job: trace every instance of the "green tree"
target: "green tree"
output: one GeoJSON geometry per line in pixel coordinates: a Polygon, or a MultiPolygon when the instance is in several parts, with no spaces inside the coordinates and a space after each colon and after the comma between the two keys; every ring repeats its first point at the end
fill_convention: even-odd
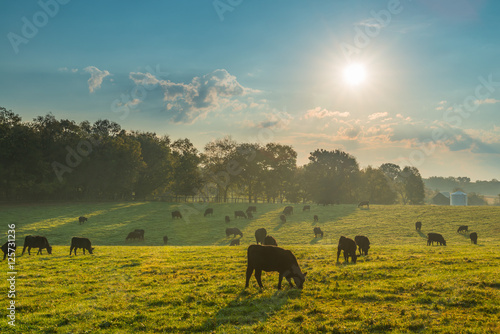
{"type": "Polygon", "coordinates": [[[404,204],[408,203],[415,205],[419,205],[424,203],[425,193],[424,186],[419,170],[415,167],[406,166],[402,171],[399,178],[404,186],[405,198],[404,204]]]}
{"type": "Polygon", "coordinates": [[[202,180],[199,165],[201,161],[201,158],[198,151],[190,141],[187,139],[179,139],[172,143],[171,148],[173,156],[173,179],[172,190],[176,195],[185,196],[193,196],[201,192],[202,180]]]}
{"type": "Polygon", "coordinates": [[[360,198],[365,200],[369,200],[370,203],[377,204],[392,204],[395,202],[397,195],[390,183],[391,183],[390,179],[385,176],[384,172],[380,169],[375,169],[369,166],[361,171],[361,184],[360,188],[362,192],[360,198]]]}

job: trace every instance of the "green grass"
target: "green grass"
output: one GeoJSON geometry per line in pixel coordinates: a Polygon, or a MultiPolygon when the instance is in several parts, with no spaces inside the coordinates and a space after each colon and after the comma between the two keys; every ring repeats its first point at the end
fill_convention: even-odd
{"type": "MultiPolygon", "coordinates": [[[[204,206],[190,212],[186,207],[162,203],[103,203],[95,204],[3,206],[0,210],[0,222],[16,224],[18,246],[26,234],[44,234],[54,246],[53,255],[17,255],[16,305],[17,325],[14,331],[6,322],[6,298],[2,298],[0,333],[7,333],[255,333],[411,333],[500,333],[500,256],[499,251],[500,207],[373,206],[370,210],[360,210],[353,206],[312,206],[311,211],[304,213],[295,205],[295,213],[284,225],[278,220],[282,205],[260,204],[255,219],[234,221],[232,211],[247,208],[244,204],[213,205],[215,216],[203,218],[204,206]],[[254,276],[249,289],[244,289],[247,245],[254,242],[253,231],[264,226],[281,246],[293,251],[307,277],[303,290],[285,288],[277,292],[278,273],[263,274],[264,290],[258,289],[254,276]],[[368,235],[372,244],[369,255],[360,257],[357,264],[336,264],[336,244],[340,235],[353,237],[357,234],[368,235]],[[69,241],[75,235],[89,237],[96,248],[94,255],[69,256],[69,241]],[[239,227],[243,232],[242,246],[230,247],[224,232],[226,225],[223,218],[226,213],[232,217],[231,227],[239,227]],[[449,245],[428,247],[423,234],[429,232],[443,233],[449,245]],[[457,225],[467,225],[479,235],[478,245],[472,245],[466,236],[456,233],[457,225]],[[146,229],[145,241],[125,242],[126,233],[136,228],[146,229]],[[183,210],[184,220],[172,220],[169,213],[176,208],[183,210]],[[315,239],[311,229],[319,225],[325,232],[324,239],[315,239]],[[414,230],[415,220],[423,221],[422,234],[414,230]],[[162,235],[168,235],[173,246],[162,246],[162,235]],[[90,218],[86,224],[79,225],[77,219],[81,214],[90,218]],[[312,223],[312,214],[318,214],[320,223],[312,223]]],[[[1,281],[0,290],[7,292],[6,280],[1,281]]]]}

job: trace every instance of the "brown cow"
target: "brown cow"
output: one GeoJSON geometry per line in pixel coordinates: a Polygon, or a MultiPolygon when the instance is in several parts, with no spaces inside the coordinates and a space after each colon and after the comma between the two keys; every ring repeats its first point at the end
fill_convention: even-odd
{"type": "Polygon", "coordinates": [[[422,226],[422,223],[419,221],[418,220],[415,224],[415,227],[417,231],[420,231],[422,226]]]}
{"type": "Polygon", "coordinates": [[[43,236],[30,236],[30,235],[25,237],[24,245],[23,249],[22,254],[23,255],[27,247],[29,256],[31,248],[39,248],[37,255],[39,254],[41,255],[44,248],[47,250],[48,254],[52,254],[52,248],[49,244],[47,238],[43,236]]]}
{"type": "Polygon", "coordinates": [[[207,208],[204,213],[204,217],[206,217],[208,215],[212,216],[213,214],[213,208],[207,208]]]}
{"type": "Polygon", "coordinates": [[[91,247],[91,243],[89,239],[87,238],[73,237],[71,241],[70,252],[70,257],[73,250],[76,257],[76,252],[78,248],[82,248],[83,249],[83,253],[85,256],[85,250],[86,250],[90,253],[88,254],[93,254],[94,247],[91,247]]]}
{"type": "Polygon", "coordinates": [[[306,205],[303,207],[303,211],[310,211],[310,205],[306,205]]]}
{"type": "Polygon", "coordinates": [[[351,257],[352,263],[356,263],[357,256],[356,253],[357,248],[354,240],[341,236],[339,240],[338,246],[337,257],[337,262],[339,262],[339,260],[340,252],[343,251],[345,262],[348,262],[348,258],[351,257]]]}
{"type": "Polygon", "coordinates": [[[230,246],[233,246],[240,245],[240,238],[236,239],[234,239],[230,242],[230,246]]]}
{"type": "Polygon", "coordinates": [[[246,219],[247,217],[243,211],[235,211],[234,213],[235,219],[239,217],[245,218],[246,219]]]}
{"type": "Polygon", "coordinates": [[[313,231],[315,235],[315,239],[318,235],[321,235],[322,239],[324,234],[320,227],[315,227],[314,226],[313,231]]]}
{"type": "Polygon", "coordinates": [[[258,243],[263,244],[266,236],[267,236],[267,232],[265,228],[260,228],[255,231],[256,244],[260,244],[258,243]]]}
{"type": "Polygon", "coordinates": [[[82,224],[86,222],[87,220],[88,222],[88,218],[84,217],[85,216],[80,216],[79,219],[79,224],[82,224]]]}
{"type": "Polygon", "coordinates": [[[225,216],[225,223],[229,223],[230,221],[230,217],[229,216],[225,216]]]}
{"type": "Polygon", "coordinates": [[[477,244],[477,239],[478,237],[476,232],[471,232],[469,236],[471,240],[471,243],[476,244],[477,244]]]}
{"type": "Polygon", "coordinates": [[[369,201],[362,201],[358,204],[358,208],[361,208],[365,206],[369,209],[369,201]]]}
{"type": "Polygon", "coordinates": [[[269,235],[267,235],[264,239],[263,245],[278,246],[277,242],[275,238],[269,235]]]}
{"type": "Polygon", "coordinates": [[[178,218],[182,219],[182,215],[181,215],[180,211],[176,210],[177,211],[173,211],[171,212],[172,218],[173,219],[178,218]]]}
{"type": "Polygon", "coordinates": [[[314,215],[313,218],[314,222],[318,222],[319,220],[318,216],[316,215],[314,215]]]}

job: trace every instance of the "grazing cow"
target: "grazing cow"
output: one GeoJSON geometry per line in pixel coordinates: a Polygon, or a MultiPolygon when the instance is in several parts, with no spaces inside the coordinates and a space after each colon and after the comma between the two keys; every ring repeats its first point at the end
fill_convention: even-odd
{"type": "Polygon", "coordinates": [[[71,239],[70,254],[69,253],[70,257],[73,250],[74,248],[74,253],[76,257],[76,252],[78,248],[82,248],[83,249],[83,253],[85,256],[85,250],[86,250],[90,253],[88,254],[93,254],[94,247],[91,247],[91,241],[87,238],[74,237],[71,239]]]}
{"type": "Polygon", "coordinates": [[[225,216],[225,223],[229,223],[230,221],[230,217],[229,216],[225,216]]]}
{"type": "Polygon", "coordinates": [[[249,206],[246,210],[247,214],[249,212],[256,212],[257,210],[256,206],[249,206]]]}
{"type": "Polygon", "coordinates": [[[422,226],[422,223],[419,221],[418,220],[415,224],[415,227],[417,231],[420,231],[422,226]]]}
{"type": "Polygon", "coordinates": [[[310,205],[306,205],[303,207],[303,211],[310,211],[310,205]]]}
{"type": "Polygon", "coordinates": [[[247,217],[243,211],[235,211],[234,213],[235,219],[239,217],[245,218],[246,219],[247,217]]]}
{"type": "Polygon", "coordinates": [[[318,235],[321,235],[322,239],[324,234],[320,227],[315,227],[314,226],[313,231],[315,235],[315,237],[316,239],[318,235]]]}
{"type": "Polygon", "coordinates": [[[358,246],[360,255],[365,254],[363,255],[368,255],[368,251],[370,247],[370,242],[367,236],[355,236],[354,240],[358,246]]]}
{"type": "Polygon", "coordinates": [[[208,215],[212,216],[213,214],[213,208],[207,208],[204,213],[204,217],[206,217],[208,215]]]}
{"type": "Polygon", "coordinates": [[[468,226],[465,226],[463,225],[459,227],[457,231],[457,233],[459,233],[463,231],[466,232],[468,232],[468,226]]]}
{"type": "Polygon", "coordinates": [[[24,245],[22,255],[23,255],[27,247],[29,256],[31,248],[39,248],[37,255],[42,254],[42,250],[45,248],[47,250],[48,254],[52,254],[52,248],[49,244],[47,238],[43,236],[30,236],[30,235],[25,237],[24,245]]]}
{"type": "Polygon", "coordinates": [[[264,239],[263,245],[278,246],[277,242],[275,238],[269,235],[267,235],[264,239]]]}
{"type": "Polygon", "coordinates": [[[253,219],[254,218],[252,212],[249,211],[245,214],[247,214],[248,219],[253,219]]]}
{"type": "Polygon", "coordinates": [[[435,242],[438,244],[446,246],[446,242],[441,234],[435,233],[428,233],[428,236],[427,245],[432,245],[434,241],[435,242]]]}
{"type": "Polygon", "coordinates": [[[15,242],[11,242],[11,244],[14,246],[10,247],[9,246],[9,242],[5,242],[7,243],[3,244],[1,248],[4,254],[3,259],[4,260],[5,260],[9,252],[9,248],[13,249],[13,253],[14,253],[16,249],[16,245],[15,242]]]}
{"type": "Polygon", "coordinates": [[[313,218],[314,222],[318,222],[319,220],[318,216],[316,215],[315,214],[313,218]]]}
{"type": "Polygon", "coordinates": [[[163,239],[164,244],[166,245],[168,242],[168,236],[164,236],[163,239]]]}
{"type": "Polygon", "coordinates": [[[286,217],[283,213],[281,216],[280,214],[280,219],[282,223],[286,223],[286,217]]]}
{"type": "Polygon", "coordinates": [[[141,239],[141,233],[136,231],[133,231],[129,233],[126,238],[126,242],[127,240],[136,239],[141,239]]]}
{"type": "Polygon", "coordinates": [[[88,218],[84,217],[85,216],[80,216],[79,219],[79,224],[82,224],[86,222],[87,220],[88,222],[88,218]]]}
{"type": "Polygon", "coordinates": [[[287,280],[291,287],[293,287],[291,280],[293,279],[298,289],[302,289],[307,273],[302,273],[299,266],[296,258],[291,251],[274,246],[250,245],[247,251],[247,259],[246,282],[245,288],[248,288],[250,278],[255,269],[255,277],[260,288],[263,288],[261,277],[262,271],[270,272],[279,271],[279,278],[278,289],[280,291],[283,277],[287,280]]]}
{"type": "Polygon", "coordinates": [[[477,244],[477,239],[478,237],[476,232],[471,232],[469,236],[471,240],[471,243],[476,244],[477,244]]]}
{"type": "Polygon", "coordinates": [[[237,228],[226,228],[226,237],[230,237],[228,236],[233,235],[233,238],[237,236],[238,235],[240,235],[240,237],[243,237],[243,235],[241,231],[237,228]]]}
{"type": "Polygon", "coordinates": [[[240,245],[240,238],[236,239],[234,239],[230,242],[230,246],[233,246],[240,245]]]}
{"type": "Polygon", "coordinates": [[[358,208],[362,207],[361,208],[365,206],[369,209],[369,201],[362,201],[358,204],[358,208]]]}
{"type": "Polygon", "coordinates": [[[285,215],[289,215],[293,214],[293,208],[292,206],[289,206],[285,207],[282,213],[285,215]]]}
{"type": "Polygon", "coordinates": [[[172,219],[178,218],[182,219],[182,215],[181,215],[180,211],[176,210],[177,211],[172,211],[171,216],[172,214],[172,219]]]}
{"type": "Polygon", "coordinates": [[[266,236],[267,236],[267,232],[265,228],[260,228],[255,231],[256,244],[260,244],[258,243],[263,244],[266,236]]]}
{"type": "Polygon", "coordinates": [[[339,260],[340,252],[343,251],[345,262],[348,262],[348,258],[351,257],[352,263],[356,263],[357,258],[356,251],[357,249],[355,241],[349,238],[347,238],[343,236],[341,236],[339,240],[338,246],[337,257],[337,262],[339,262],[339,260]]]}
{"type": "Polygon", "coordinates": [[[143,229],[137,229],[133,232],[137,232],[140,236],[140,239],[143,240],[144,240],[144,236],[145,230],[143,229]]]}

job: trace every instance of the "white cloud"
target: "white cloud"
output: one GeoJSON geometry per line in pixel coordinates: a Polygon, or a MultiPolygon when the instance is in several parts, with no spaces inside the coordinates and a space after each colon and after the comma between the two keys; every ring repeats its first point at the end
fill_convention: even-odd
{"type": "Polygon", "coordinates": [[[308,110],[304,116],[304,119],[313,118],[317,118],[321,119],[327,117],[347,117],[351,114],[348,112],[330,111],[324,108],[318,107],[316,107],[316,108],[308,110]]]}
{"type": "Polygon", "coordinates": [[[491,98],[487,98],[487,99],[480,100],[476,100],[475,103],[475,104],[479,105],[486,104],[495,104],[500,102],[500,100],[495,99],[491,98]]]}
{"type": "Polygon", "coordinates": [[[370,120],[374,120],[379,118],[386,117],[388,114],[388,112],[381,112],[377,113],[374,113],[368,116],[369,121],[370,120]]]}
{"type": "Polygon", "coordinates": [[[110,75],[110,73],[106,70],[102,71],[97,68],[97,67],[93,66],[89,66],[85,68],[84,67],[84,71],[91,74],[91,76],[88,81],[90,94],[91,92],[92,94],[95,90],[100,88],[103,80],[106,77],[110,75]]]}

